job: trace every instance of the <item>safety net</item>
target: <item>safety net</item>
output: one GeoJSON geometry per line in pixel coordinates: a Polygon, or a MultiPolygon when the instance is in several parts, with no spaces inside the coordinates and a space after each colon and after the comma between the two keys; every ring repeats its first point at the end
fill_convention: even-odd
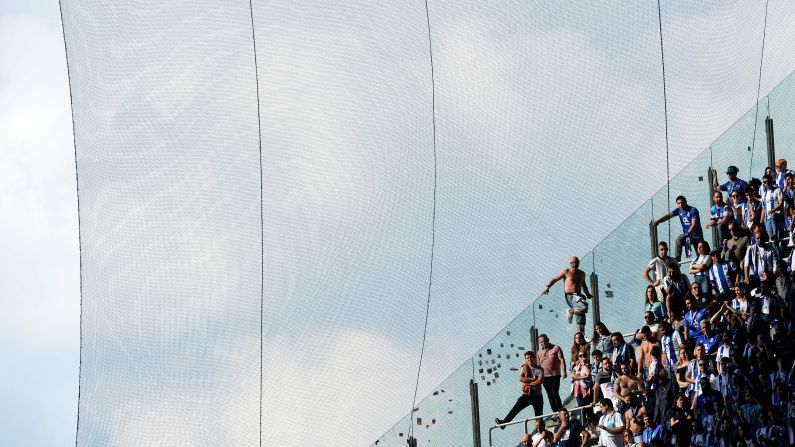
{"type": "MultiPolygon", "coordinates": [[[[694,205],[708,210],[707,167],[731,164],[755,173],[767,163],[764,119],[769,115],[776,124],[776,154],[795,160],[795,84],[791,54],[795,7],[786,1],[713,3],[625,2],[430,1],[426,2],[310,1],[133,1],[61,0],[73,111],[81,241],[81,350],[77,445],[307,445],[404,445],[410,432],[425,445],[467,445],[472,439],[469,381],[479,382],[482,433],[516,398],[517,353],[529,347],[531,326],[567,347],[573,334],[559,288],[536,300],[544,285],[574,255],[581,255],[584,271],[599,273],[602,319],[613,331],[635,328],[644,285],[640,272],[649,260],[648,221],[674,208],[665,186],[669,166],[671,198],[684,193],[694,205]],[[660,35],[664,40],[666,105],[663,93],[660,35]]],[[[660,226],[660,239],[668,238],[667,225],[660,226]]]]}

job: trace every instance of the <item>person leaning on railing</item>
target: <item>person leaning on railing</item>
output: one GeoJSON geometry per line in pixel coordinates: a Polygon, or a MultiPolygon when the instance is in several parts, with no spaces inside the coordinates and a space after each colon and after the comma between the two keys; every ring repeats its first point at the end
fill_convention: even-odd
{"type": "Polygon", "coordinates": [[[674,217],[679,217],[683,233],[676,237],[675,252],[674,259],[681,262],[682,248],[686,247],[689,257],[689,251],[698,241],[703,240],[703,235],[701,227],[701,222],[698,209],[689,205],[685,197],[681,195],[676,198],[676,207],[667,214],[656,220],[652,220],[652,223],[655,227],[662,223],[667,221],[674,217]]]}

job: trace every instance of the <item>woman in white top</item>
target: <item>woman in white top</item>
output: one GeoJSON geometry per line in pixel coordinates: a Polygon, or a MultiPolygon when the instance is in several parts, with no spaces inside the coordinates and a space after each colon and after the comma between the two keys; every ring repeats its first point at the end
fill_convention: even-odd
{"type": "Polygon", "coordinates": [[[709,291],[709,277],[708,273],[711,262],[711,258],[709,254],[710,250],[709,244],[704,240],[698,242],[696,250],[696,254],[693,259],[689,268],[688,273],[692,275],[695,283],[699,284],[701,293],[703,295],[707,295],[709,291]]]}

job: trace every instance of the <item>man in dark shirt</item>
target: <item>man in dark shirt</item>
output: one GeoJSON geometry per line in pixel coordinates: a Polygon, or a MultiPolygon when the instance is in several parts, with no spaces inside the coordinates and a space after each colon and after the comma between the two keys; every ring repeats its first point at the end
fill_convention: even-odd
{"type": "Polygon", "coordinates": [[[587,446],[591,436],[583,427],[580,421],[571,419],[568,411],[564,408],[558,412],[560,423],[555,432],[553,438],[553,442],[560,447],[583,447],[587,446]]]}

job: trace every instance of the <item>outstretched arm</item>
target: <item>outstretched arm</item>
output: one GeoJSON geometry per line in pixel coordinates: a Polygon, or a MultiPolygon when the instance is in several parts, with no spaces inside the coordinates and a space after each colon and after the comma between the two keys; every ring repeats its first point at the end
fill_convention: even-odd
{"type": "Polygon", "coordinates": [[[558,281],[564,278],[565,278],[566,273],[566,269],[564,269],[559,272],[559,274],[552,278],[548,284],[541,293],[545,295],[549,293],[551,287],[558,281]]]}
{"type": "Polygon", "coordinates": [[[675,215],[673,212],[669,212],[669,213],[663,216],[656,220],[651,221],[655,226],[659,225],[659,224],[667,221],[674,217],[675,215]]]}

